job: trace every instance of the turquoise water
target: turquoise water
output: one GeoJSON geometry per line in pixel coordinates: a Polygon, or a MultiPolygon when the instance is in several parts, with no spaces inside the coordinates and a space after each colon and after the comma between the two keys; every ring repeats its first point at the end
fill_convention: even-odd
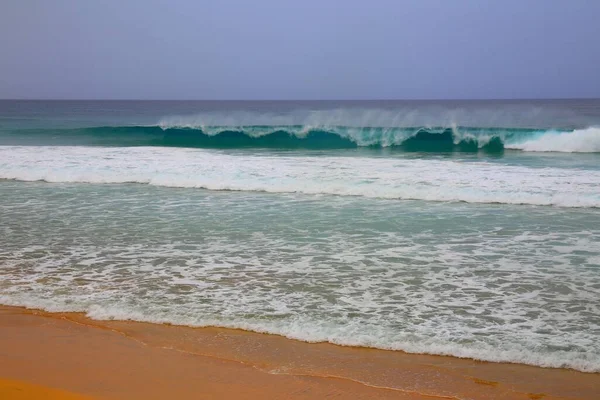
{"type": "Polygon", "coordinates": [[[596,101],[539,102],[0,102],[0,299],[0,303],[63,311],[82,311],[97,319],[117,318],[197,326],[216,325],[273,333],[298,339],[555,367],[600,372],[600,129],[600,102],[596,101]]]}

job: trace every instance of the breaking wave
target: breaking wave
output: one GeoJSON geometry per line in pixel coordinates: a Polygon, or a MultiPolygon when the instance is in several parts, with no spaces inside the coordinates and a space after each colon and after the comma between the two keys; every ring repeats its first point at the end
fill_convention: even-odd
{"type": "Polygon", "coordinates": [[[200,148],[227,148],[324,149],[344,149],[361,147],[382,148],[412,152],[480,152],[499,153],[508,149],[530,152],[554,152],[593,153],[600,152],[600,127],[592,127],[570,130],[546,130],[526,128],[486,128],[455,126],[447,127],[368,127],[287,125],[199,126],[162,123],[150,126],[111,126],[70,129],[53,129],[19,130],[0,138],[0,144],[72,145],[131,146],[191,147],[200,148]]]}

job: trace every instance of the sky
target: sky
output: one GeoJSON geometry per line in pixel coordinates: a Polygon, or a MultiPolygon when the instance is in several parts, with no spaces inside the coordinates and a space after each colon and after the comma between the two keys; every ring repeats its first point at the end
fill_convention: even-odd
{"type": "Polygon", "coordinates": [[[0,98],[83,99],[445,99],[600,97],[600,1],[596,0],[259,0],[116,0],[93,1],[73,0],[1,0],[0,5],[0,98]]]}

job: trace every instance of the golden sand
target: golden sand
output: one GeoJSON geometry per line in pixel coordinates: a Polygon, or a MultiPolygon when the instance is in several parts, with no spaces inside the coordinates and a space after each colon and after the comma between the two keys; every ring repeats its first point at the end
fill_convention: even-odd
{"type": "Polygon", "coordinates": [[[0,399],[84,399],[83,395],[101,399],[318,399],[326,398],[351,399],[600,399],[600,374],[590,374],[569,370],[540,368],[514,364],[489,363],[451,357],[416,355],[395,351],[343,347],[330,344],[310,344],[280,337],[237,330],[214,328],[195,328],[120,321],[93,321],[78,313],[60,313],[54,314],[11,307],[0,307],[0,378],[0,399]]]}
{"type": "Polygon", "coordinates": [[[21,381],[4,379],[0,378],[0,399],[25,400],[43,399],[50,400],[90,400],[94,398],[65,391],[27,383],[21,381]]]}

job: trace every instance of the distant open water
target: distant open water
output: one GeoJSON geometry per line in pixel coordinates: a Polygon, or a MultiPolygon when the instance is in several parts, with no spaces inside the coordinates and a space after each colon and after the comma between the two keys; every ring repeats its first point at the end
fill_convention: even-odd
{"type": "Polygon", "coordinates": [[[600,100],[564,101],[422,102],[51,102],[0,101],[0,303],[63,311],[83,311],[93,318],[115,318],[199,326],[216,325],[278,334],[297,339],[563,368],[600,372],[600,121],[600,100]]]}

